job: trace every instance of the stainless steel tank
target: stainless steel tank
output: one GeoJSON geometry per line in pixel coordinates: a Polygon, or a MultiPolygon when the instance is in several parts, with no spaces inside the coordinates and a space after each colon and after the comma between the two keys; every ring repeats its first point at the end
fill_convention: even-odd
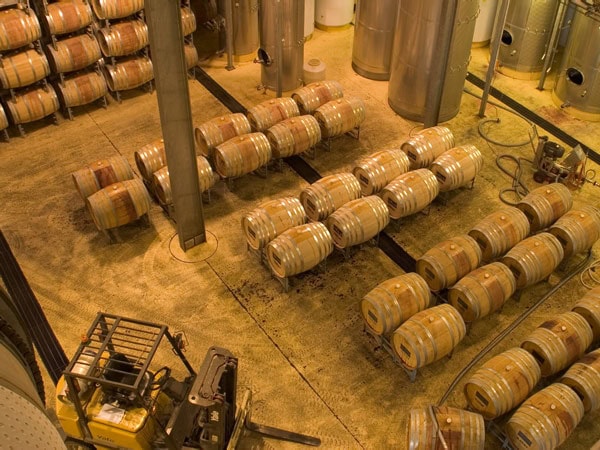
{"type": "Polygon", "coordinates": [[[367,78],[378,80],[389,80],[391,57],[396,21],[396,16],[400,2],[396,0],[358,0],[356,10],[352,63],[353,69],[359,74],[367,78]]]}
{"type": "Polygon", "coordinates": [[[264,87],[277,91],[277,68],[281,66],[281,91],[289,91],[295,89],[302,84],[304,47],[304,2],[296,0],[261,0],[259,14],[259,24],[260,46],[258,53],[258,59],[262,64],[261,77],[261,82],[264,87]],[[278,60],[278,42],[277,35],[279,29],[281,33],[281,61],[278,60]]]}
{"type": "Polygon", "coordinates": [[[587,120],[600,121],[600,14],[587,14],[579,10],[574,15],[565,51],[552,95],[555,102],[577,117],[587,120]]]}
{"type": "Polygon", "coordinates": [[[237,60],[248,61],[252,61],[259,46],[258,16],[259,4],[259,0],[234,0],[233,7],[233,53],[237,60]]]}
{"type": "MultiPolygon", "coordinates": [[[[427,92],[440,22],[441,1],[401,0],[398,13],[392,55],[391,70],[388,91],[388,103],[395,112],[408,119],[422,122],[424,118],[427,92]]],[[[468,65],[470,57],[470,51],[478,9],[478,0],[459,0],[444,84],[439,120],[441,122],[451,119],[458,113],[468,65]]]]}
{"type": "Polygon", "coordinates": [[[519,0],[510,2],[506,22],[502,32],[500,49],[498,56],[498,71],[508,76],[520,79],[535,79],[540,77],[543,67],[547,44],[549,40],[559,0],[519,0]]]}

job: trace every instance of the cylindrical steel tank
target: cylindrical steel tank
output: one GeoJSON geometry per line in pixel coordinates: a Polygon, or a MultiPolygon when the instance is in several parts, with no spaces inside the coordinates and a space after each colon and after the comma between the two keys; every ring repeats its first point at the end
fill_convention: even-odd
{"type": "Polygon", "coordinates": [[[558,5],[558,0],[522,0],[510,2],[506,20],[501,37],[501,43],[498,58],[498,71],[510,77],[521,79],[536,79],[540,77],[543,67],[547,44],[549,40],[555,15],[558,5]]]}
{"type": "Polygon", "coordinates": [[[580,118],[587,120],[600,121],[600,15],[585,14],[577,10],[573,20],[570,33],[552,96],[555,102],[560,106],[567,107],[566,111],[580,118]]]}
{"type": "Polygon", "coordinates": [[[304,37],[306,41],[311,38],[314,31],[315,17],[315,0],[305,0],[304,26],[304,37]]]}
{"type": "Polygon", "coordinates": [[[352,63],[353,69],[359,74],[367,78],[378,80],[388,80],[390,75],[390,66],[396,19],[399,4],[398,0],[358,0],[356,10],[352,63]]]}
{"type": "Polygon", "coordinates": [[[472,47],[483,47],[489,44],[493,28],[498,2],[498,0],[479,0],[479,5],[480,11],[476,22],[472,47]]]}
{"type": "Polygon", "coordinates": [[[279,1],[262,1],[259,10],[259,24],[260,46],[258,53],[258,58],[262,65],[261,76],[261,83],[265,87],[273,90],[277,90],[277,68],[281,66],[281,91],[289,91],[301,86],[303,74],[304,40],[304,2],[296,0],[283,0],[279,1]],[[279,28],[281,32],[281,61],[277,61],[277,34],[279,28]],[[280,26],[276,26],[279,20],[280,26]]]}
{"type": "MultiPolygon", "coordinates": [[[[442,2],[433,2],[418,0],[402,0],[398,11],[392,56],[391,71],[388,92],[388,102],[392,109],[401,116],[411,120],[423,122],[429,81],[437,42],[437,34],[440,28],[442,2]]],[[[451,119],[458,113],[470,55],[470,51],[478,9],[478,0],[458,0],[458,5],[443,91],[439,120],[441,122],[451,119]]]]}
{"type": "MultiPolygon", "coordinates": [[[[350,26],[354,12],[354,0],[316,0],[315,9],[315,21],[316,27],[322,30],[328,31],[344,29],[350,26]]],[[[371,2],[374,0],[368,0],[371,2]]]]}
{"type": "Polygon", "coordinates": [[[225,2],[229,1],[233,1],[233,15],[232,19],[233,31],[233,51],[234,59],[239,62],[248,62],[254,59],[255,53],[259,46],[258,16],[259,6],[259,0],[219,0],[219,13],[222,17],[226,17],[225,12],[225,2]]]}

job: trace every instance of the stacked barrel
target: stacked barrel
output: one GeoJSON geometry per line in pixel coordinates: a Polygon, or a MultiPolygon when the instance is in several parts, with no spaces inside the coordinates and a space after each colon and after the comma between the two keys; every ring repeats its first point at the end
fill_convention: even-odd
{"type": "Polygon", "coordinates": [[[10,122],[17,126],[20,132],[24,134],[22,124],[33,122],[54,114],[59,108],[59,103],[57,95],[54,89],[47,81],[47,77],[50,73],[50,64],[42,49],[40,39],[42,35],[40,23],[34,11],[24,3],[19,3],[13,7],[0,9],[0,86],[3,91],[3,105],[0,109],[0,130],[6,130],[10,122]]]}
{"type": "Polygon", "coordinates": [[[107,85],[101,73],[101,51],[98,41],[92,32],[92,28],[94,19],[91,6],[86,0],[74,0],[70,1],[55,1],[51,3],[42,2],[44,10],[43,14],[47,33],[46,40],[46,50],[52,71],[56,75],[54,84],[64,111],[67,116],[72,119],[72,108],[88,104],[100,99],[106,106],[107,85]]]}

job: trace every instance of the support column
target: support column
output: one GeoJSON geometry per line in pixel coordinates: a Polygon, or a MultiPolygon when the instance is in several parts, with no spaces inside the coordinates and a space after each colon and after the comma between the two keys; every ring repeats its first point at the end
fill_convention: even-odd
{"type": "Polygon", "coordinates": [[[160,119],[170,176],[174,207],[180,246],[184,251],[206,241],[201,195],[197,170],[187,72],[183,47],[183,40],[179,0],[145,0],[145,14],[148,27],[150,48],[155,78],[156,92],[160,115],[160,119]]]}

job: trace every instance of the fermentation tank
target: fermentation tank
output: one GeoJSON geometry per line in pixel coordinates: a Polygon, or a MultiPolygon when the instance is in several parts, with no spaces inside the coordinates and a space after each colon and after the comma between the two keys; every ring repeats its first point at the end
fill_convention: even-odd
{"type": "Polygon", "coordinates": [[[388,80],[390,75],[390,63],[396,23],[396,16],[399,4],[398,0],[358,0],[356,10],[352,63],[352,67],[358,74],[374,80],[388,80]]]}
{"type": "MultiPolygon", "coordinates": [[[[423,122],[427,97],[427,91],[437,43],[437,34],[440,29],[442,2],[415,0],[401,0],[398,11],[392,56],[390,80],[388,90],[388,102],[392,109],[401,116],[411,120],[423,122]]],[[[478,0],[457,0],[458,3],[444,84],[439,120],[441,122],[451,119],[458,113],[468,65],[470,57],[470,51],[478,9],[478,0]]]]}
{"type": "Polygon", "coordinates": [[[478,17],[476,21],[472,47],[483,47],[489,44],[491,37],[493,27],[498,3],[498,0],[479,0],[479,9],[480,9],[478,17]]]}
{"type": "Polygon", "coordinates": [[[258,18],[259,0],[241,0],[233,2],[233,53],[237,61],[252,61],[255,53],[259,45],[258,18]]]}
{"type": "MultiPolygon", "coordinates": [[[[315,21],[317,28],[327,31],[339,29],[344,29],[348,27],[352,21],[354,10],[354,0],[316,0],[315,7],[315,21]]],[[[367,1],[371,2],[374,0],[369,0],[367,1]]]]}
{"type": "Polygon", "coordinates": [[[304,35],[306,41],[311,38],[314,31],[315,13],[315,0],[305,0],[304,25],[304,35]]]}

